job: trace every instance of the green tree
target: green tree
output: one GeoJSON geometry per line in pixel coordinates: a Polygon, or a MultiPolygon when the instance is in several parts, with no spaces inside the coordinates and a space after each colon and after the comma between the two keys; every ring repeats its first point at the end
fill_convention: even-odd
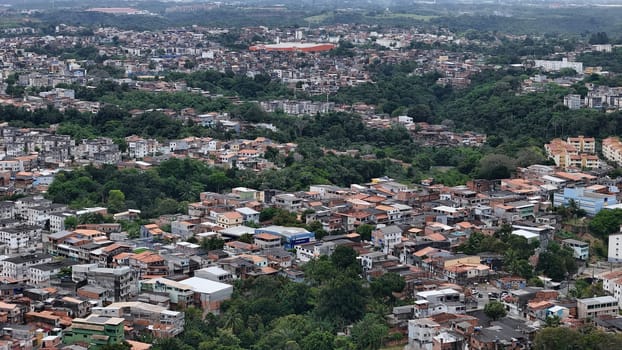
{"type": "Polygon", "coordinates": [[[360,278],[341,275],[332,279],[325,285],[320,288],[317,299],[317,303],[315,311],[320,318],[328,321],[335,325],[343,326],[359,320],[364,314],[366,299],[365,291],[362,287],[360,278]]]}
{"type": "Polygon", "coordinates": [[[108,193],[108,207],[109,211],[113,213],[117,213],[122,211],[126,209],[125,194],[120,190],[110,190],[108,193]]]}
{"type": "Polygon", "coordinates": [[[396,273],[387,273],[377,278],[374,278],[370,283],[370,289],[372,296],[378,299],[383,300],[388,300],[391,304],[395,301],[395,297],[393,295],[394,292],[401,292],[404,288],[406,284],[403,277],[396,273]]]}
{"type": "Polygon", "coordinates": [[[358,254],[352,247],[340,245],[335,248],[329,259],[338,271],[347,271],[345,270],[360,271],[360,264],[358,260],[357,261],[358,254]]]}
{"type": "Polygon", "coordinates": [[[592,234],[602,239],[606,239],[609,234],[619,231],[620,226],[622,223],[622,209],[614,209],[612,210],[601,210],[590,220],[589,224],[589,228],[592,234]]]}
{"type": "Polygon", "coordinates": [[[357,226],[356,232],[360,235],[362,240],[366,241],[370,241],[372,232],[374,230],[374,226],[373,225],[365,224],[361,224],[358,228],[357,226]]]}
{"type": "Polygon", "coordinates": [[[357,349],[364,350],[376,350],[381,348],[383,341],[388,335],[388,331],[389,329],[382,317],[378,315],[369,313],[360,321],[353,325],[351,333],[352,339],[355,344],[357,349]]]}
{"type": "Polygon", "coordinates": [[[64,225],[64,226],[66,230],[71,230],[76,228],[78,223],[78,221],[77,217],[73,216],[72,216],[65,218],[64,225]]]}
{"type": "Polygon", "coordinates": [[[484,310],[485,314],[490,318],[495,321],[500,319],[506,316],[507,312],[504,305],[501,302],[497,301],[492,301],[485,305],[484,310]]]}
{"type": "Polygon", "coordinates": [[[214,236],[211,237],[202,239],[200,244],[202,249],[205,251],[209,251],[213,250],[222,249],[224,246],[225,241],[224,240],[214,236]]]}

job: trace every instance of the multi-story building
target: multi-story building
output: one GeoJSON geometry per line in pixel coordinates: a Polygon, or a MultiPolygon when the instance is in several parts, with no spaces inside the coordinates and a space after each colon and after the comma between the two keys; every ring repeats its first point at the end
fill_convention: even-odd
{"type": "Polygon", "coordinates": [[[164,278],[157,278],[140,281],[140,288],[141,292],[166,294],[169,298],[171,303],[183,307],[193,304],[194,293],[193,289],[189,286],[175,281],[164,278]]]}
{"type": "Polygon", "coordinates": [[[577,136],[579,137],[569,137],[566,141],[559,139],[552,139],[549,144],[545,144],[545,149],[549,158],[553,159],[558,167],[565,168],[596,168],[600,166],[600,161],[595,154],[596,146],[595,138],[591,137],[577,136]]]}
{"type": "Polygon", "coordinates": [[[587,260],[589,256],[589,243],[572,239],[565,239],[562,241],[562,245],[571,248],[573,251],[573,255],[575,259],[587,260]]]}
{"type": "Polygon", "coordinates": [[[622,143],[618,137],[610,137],[602,140],[602,152],[604,157],[608,160],[615,163],[619,166],[622,166],[622,143]]]}
{"type": "Polygon", "coordinates": [[[220,227],[227,228],[239,226],[243,224],[244,220],[242,214],[236,211],[231,211],[222,213],[217,216],[217,223],[220,227]]]}
{"type": "Polygon", "coordinates": [[[41,226],[23,225],[15,227],[6,227],[0,229],[0,242],[6,245],[7,250],[11,253],[21,253],[37,247],[41,242],[41,226]]]}
{"type": "Polygon", "coordinates": [[[308,262],[321,256],[331,256],[336,246],[334,242],[312,242],[305,244],[298,245],[295,247],[296,253],[296,257],[299,262],[304,263],[308,262]]]}
{"type": "Polygon", "coordinates": [[[282,240],[281,236],[276,235],[267,233],[261,233],[253,235],[254,244],[258,246],[262,249],[266,249],[277,248],[281,246],[281,240],[282,240]]]}
{"type": "Polygon", "coordinates": [[[184,331],[184,312],[172,311],[162,306],[140,302],[119,302],[113,303],[105,307],[97,307],[93,308],[92,313],[99,316],[125,318],[125,326],[133,327],[136,334],[141,334],[146,331],[150,331],[155,338],[169,338],[174,337],[184,331]]]}
{"type": "Polygon", "coordinates": [[[564,105],[570,109],[573,110],[580,109],[582,105],[582,102],[581,95],[575,94],[571,94],[564,96],[564,105]]]}
{"type": "Polygon", "coordinates": [[[89,285],[102,288],[111,291],[109,294],[112,300],[102,300],[105,302],[111,302],[126,301],[133,294],[137,292],[137,282],[129,266],[113,268],[101,268],[96,264],[83,264],[72,266],[72,280],[78,282],[86,280],[89,285]]]}
{"type": "Polygon", "coordinates": [[[83,345],[89,348],[98,348],[105,345],[120,344],[125,340],[124,329],[124,319],[117,317],[107,317],[95,315],[91,315],[86,318],[76,318],[72,320],[72,325],[63,331],[63,344],[71,345],[74,344],[83,345]]]}
{"type": "Polygon", "coordinates": [[[608,262],[622,262],[622,231],[619,233],[609,235],[608,240],[608,262]]]}
{"type": "Polygon", "coordinates": [[[371,239],[374,247],[381,248],[385,254],[390,253],[393,249],[395,245],[401,243],[402,239],[402,230],[399,226],[394,225],[390,226],[381,227],[373,231],[371,239]]]}
{"type": "Polygon", "coordinates": [[[609,315],[614,316],[618,314],[618,303],[617,299],[612,296],[603,296],[601,297],[597,297],[581,299],[577,299],[577,314],[579,319],[594,319],[600,316],[605,315],[609,315]]]}
{"type": "Polygon", "coordinates": [[[1,276],[18,280],[27,281],[29,278],[29,268],[32,266],[38,265],[46,263],[51,263],[53,259],[51,255],[47,254],[31,254],[27,255],[23,255],[9,258],[0,261],[0,266],[2,266],[1,276]]]}
{"type": "Polygon", "coordinates": [[[50,281],[51,277],[56,275],[65,269],[73,265],[70,261],[66,260],[61,260],[57,261],[30,266],[28,270],[28,280],[29,284],[38,287],[45,287],[49,286],[50,281]]]}
{"type": "Polygon", "coordinates": [[[568,206],[572,199],[577,204],[579,208],[585,210],[587,215],[594,216],[601,210],[618,203],[616,196],[613,194],[598,193],[584,187],[577,187],[575,188],[564,188],[562,193],[558,192],[554,193],[554,199],[553,204],[555,207],[564,206],[568,206]]]}
{"type": "Polygon", "coordinates": [[[546,71],[559,71],[566,68],[573,69],[579,74],[583,73],[583,62],[578,62],[568,61],[568,58],[563,58],[562,61],[542,60],[535,60],[534,63],[535,67],[539,67],[546,71]]]}

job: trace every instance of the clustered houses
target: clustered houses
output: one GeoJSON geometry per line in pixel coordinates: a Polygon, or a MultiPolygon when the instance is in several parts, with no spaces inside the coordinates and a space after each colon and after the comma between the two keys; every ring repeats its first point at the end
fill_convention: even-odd
{"type": "MultiPolygon", "coordinates": [[[[285,155],[296,150],[297,145],[292,143],[280,144],[261,136],[253,140],[240,139],[229,141],[222,141],[210,138],[189,137],[184,139],[161,141],[133,136],[126,137],[127,149],[124,153],[110,138],[74,140],[68,136],[55,134],[53,130],[45,129],[20,129],[1,124],[0,129],[0,194],[6,195],[36,193],[45,190],[52,182],[55,175],[59,170],[81,165],[91,164],[97,166],[108,164],[124,168],[137,168],[143,170],[171,157],[184,157],[198,159],[211,165],[227,168],[252,169],[258,171],[275,168],[274,164],[263,157],[269,147],[285,155]]],[[[18,213],[19,217],[28,218],[28,224],[35,224],[35,221],[49,222],[52,231],[62,231],[64,219],[77,213],[68,213],[65,205],[57,204],[50,206],[46,205],[40,208],[31,207],[18,213]]],[[[13,213],[0,213],[1,218],[11,218],[13,213]]]]}
{"type": "MultiPolygon", "coordinates": [[[[233,280],[280,275],[297,282],[305,281],[301,266],[316,258],[331,255],[340,246],[352,247],[358,254],[363,277],[371,280],[392,271],[406,279],[405,295],[415,301],[410,305],[396,307],[387,318],[394,332],[404,333],[411,349],[428,349],[440,344],[469,344],[469,348],[489,349],[491,344],[511,350],[531,340],[536,329],[510,318],[491,323],[472,309],[483,308],[482,299],[472,286],[490,284],[505,292],[500,300],[513,317],[543,322],[552,314],[567,322],[612,317],[620,302],[616,276],[607,276],[604,285],[616,299],[592,298],[578,301],[558,298],[558,292],[547,288],[527,287],[525,279],[502,272],[504,256],[491,253],[467,256],[456,249],[473,233],[493,234],[501,225],[509,225],[512,234],[524,237],[530,242],[539,242],[540,253],[555,237],[558,226],[550,210],[552,205],[567,205],[571,198],[590,215],[617,205],[616,181],[580,172],[566,172],[552,166],[536,165],[519,169],[516,178],[495,181],[473,180],[464,186],[447,187],[429,180],[418,186],[406,185],[385,177],[347,187],[313,185],[306,191],[288,192],[237,187],[226,193],[201,192],[198,202],[188,204],[188,214],[167,216],[140,227],[138,238],[128,239],[119,223],[82,225],[66,231],[62,219],[87,213],[105,213],[105,208],[87,208],[73,212],[40,196],[23,197],[15,201],[0,202],[0,238],[5,255],[0,261],[2,286],[0,323],[14,330],[25,324],[42,330],[45,336],[37,338],[36,331],[23,336],[29,342],[45,341],[55,346],[77,344],[92,346],[134,339],[147,332],[156,338],[174,336],[183,331],[184,313],[177,310],[193,305],[206,312],[219,313],[221,304],[233,295],[233,280]],[[294,213],[308,228],[279,225],[263,220],[260,214],[269,207],[294,213]],[[222,249],[205,250],[212,237],[225,241],[222,249]],[[312,226],[330,233],[322,238],[310,230],[312,226]],[[357,228],[369,228],[369,236],[361,237],[357,228]]],[[[573,249],[576,258],[585,260],[589,257],[588,243],[568,238],[559,242],[573,249]]],[[[268,143],[267,139],[229,143],[228,150],[238,152],[268,143]]],[[[145,140],[145,150],[155,146],[156,140],[145,140]]],[[[28,349],[14,342],[13,348],[28,349]]]]}

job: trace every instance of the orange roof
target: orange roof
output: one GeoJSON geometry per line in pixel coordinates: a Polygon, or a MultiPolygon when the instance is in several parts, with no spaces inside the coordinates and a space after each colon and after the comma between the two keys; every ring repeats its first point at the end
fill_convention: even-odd
{"type": "Polygon", "coordinates": [[[438,250],[437,248],[430,247],[426,247],[414,253],[415,256],[420,257],[421,257],[438,250]]]}
{"type": "Polygon", "coordinates": [[[446,239],[446,237],[439,233],[432,233],[425,236],[425,237],[432,241],[445,241],[446,239]]]}
{"type": "Polygon", "coordinates": [[[267,233],[260,233],[253,236],[255,239],[268,240],[279,240],[282,238],[279,236],[267,233]]]}
{"type": "Polygon", "coordinates": [[[228,219],[242,219],[243,217],[239,212],[235,211],[229,211],[231,212],[227,212],[220,214],[223,216],[228,219]]]}
{"type": "Polygon", "coordinates": [[[102,232],[97,230],[85,229],[77,229],[73,231],[74,233],[86,236],[90,236],[101,235],[104,233],[102,232]]]}

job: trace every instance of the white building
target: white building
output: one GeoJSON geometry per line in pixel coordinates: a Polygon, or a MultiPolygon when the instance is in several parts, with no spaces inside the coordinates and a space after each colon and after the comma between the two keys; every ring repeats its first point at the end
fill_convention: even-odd
{"type": "Polygon", "coordinates": [[[608,262],[622,262],[622,233],[613,234],[609,235],[608,240],[608,262]]]}
{"type": "Polygon", "coordinates": [[[570,61],[569,62],[567,58],[563,58],[562,61],[539,60],[535,60],[535,66],[541,68],[545,71],[559,71],[566,68],[574,69],[577,73],[582,74],[583,72],[583,66],[582,62],[576,62],[570,61]]]}
{"type": "Polygon", "coordinates": [[[48,254],[32,254],[30,255],[23,255],[5,259],[0,261],[0,266],[2,267],[1,276],[19,280],[29,280],[29,267],[52,262],[52,256],[48,254]]]}

